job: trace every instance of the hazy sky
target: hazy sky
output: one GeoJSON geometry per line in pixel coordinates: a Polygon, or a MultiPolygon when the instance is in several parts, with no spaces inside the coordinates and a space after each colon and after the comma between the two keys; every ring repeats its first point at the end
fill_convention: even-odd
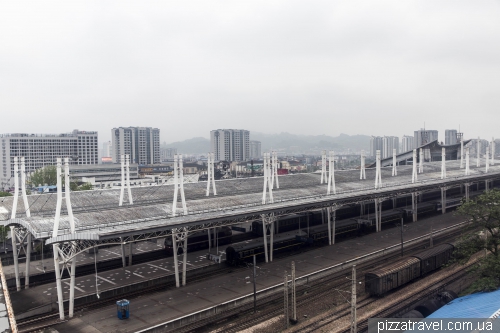
{"type": "Polygon", "coordinates": [[[69,132],[74,129],[97,130],[101,141],[110,140],[110,128],[122,126],[149,126],[161,128],[161,141],[172,142],[198,136],[208,137],[210,130],[220,128],[240,128],[267,133],[325,134],[335,136],[339,134],[396,135],[411,134],[426,122],[427,129],[437,129],[444,141],[444,129],[461,127],[466,137],[500,137],[500,1],[429,1],[351,1],[210,1],[36,1],[4,0],[0,3],[0,133],[50,133],[69,132]]]}

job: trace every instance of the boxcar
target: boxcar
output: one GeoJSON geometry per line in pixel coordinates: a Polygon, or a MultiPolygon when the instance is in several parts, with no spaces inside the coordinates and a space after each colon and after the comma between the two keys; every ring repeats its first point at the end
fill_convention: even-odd
{"type": "Polygon", "coordinates": [[[447,263],[451,256],[454,249],[453,245],[445,243],[434,247],[412,256],[421,260],[421,275],[426,274],[439,268],[446,263],[447,263]]]}
{"type": "Polygon", "coordinates": [[[413,257],[408,257],[410,258],[401,259],[395,262],[375,269],[366,273],[365,276],[365,291],[373,295],[380,295],[385,293],[388,291],[403,285],[420,276],[420,259],[413,257]]]}

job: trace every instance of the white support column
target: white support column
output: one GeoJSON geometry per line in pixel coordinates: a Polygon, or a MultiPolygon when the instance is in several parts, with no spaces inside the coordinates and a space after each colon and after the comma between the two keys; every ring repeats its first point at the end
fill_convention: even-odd
{"type": "Polygon", "coordinates": [[[174,264],[174,272],[176,284],[176,287],[179,288],[180,286],[179,276],[178,257],[178,250],[176,236],[175,231],[176,233],[177,229],[173,229],[172,232],[172,239],[174,264]]]}
{"type": "Polygon", "coordinates": [[[382,187],[381,172],[381,163],[380,150],[377,150],[376,153],[376,168],[375,185],[375,189],[381,188],[382,187]]]}
{"type": "Polygon", "coordinates": [[[187,244],[188,238],[186,233],[186,237],[184,237],[183,256],[183,269],[182,282],[182,286],[185,286],[186,284],[186,277],[187,255],[188,249],[187,244]]]}
{"type": "Polygon", "coordinates": [[[336,195],[335,177],[334,172],[335,171],[334,166],[334,152],[330,150],[329,155],[329,160],[328,181],[327,194],[330,195],[332,191],[334,195],[335,193],[336,195]]]}
{"type": "Polygon", "coordinates": [[[271,175],[272,171],[270,160],[270,153],[264,153],[263,163],[264,175],[264,182],[263,191],[262,204],[270,203],[274,202],[273,198],[272,187],[271,175]],[[266,192],[267,188],[269,191],[269,201],[266,200],[266,192]]]}
{"type": "Polygon", "coordinates": [[[119,206],[121,206],[123,205],[123,201],[125,184],[125,160],[124,155],[120,155],[121,171],[121,185],[119,201],[119,206]]]}
{"type": "Polygon", "coordinates": [[[463,136],[462,136],[461,140],[460,144],[461,142],[460,158],[460,168],[463,168],[463,163],[464,147],[463,136]]]}
{"type": "Polygon", "coordinates": [[[211,243],[212,236],[211,233],[211,228],[208,228],[207,232],[208,236],[209,249],[209,253],[211,253],[212,244],[211,243]]]}
{"type": "MultiPolygon", "coordinates": [[[[21,157],[21,179],[22,193],[24,206],[26,217],[31,217],[30,208],[27,196],[26,189],[26,180],[25,161],[25,157],[21,157]]],[[[31,256],[32,244],[32,235],[28,231],[27,240],[27,247],[25,252],[26,256],[25,277],[25,289],[29,289],[30,267],[31,256]]]]}
{"type": "Polygon", "coordinates": [[[361,180],[366,179],[365,164],[365,154],[363,149],[361,152],[361,161],[360,174],[360,178],[361,180]]]}
{"type": "Polygon", "coordinates": [[[379,222],[378,218],[379,218],[378,210],[379,206],[378,203],[378,199],[374,199],[375,218],[376,226],[376,232],[378,232],[380,231],[379,226],[379,222]]]}
{"type": "Polygon", "coordinates": [[[214,154],[212,153],[208,153],[207,164],[207,185],[206,196],[209,196],[210,186],[212,184],[213,191],[214,195],[218,195],[216,193],[216,189],[214,175],[214,154]]]}
{"type": "Polygon", "coordinates": [[[412,170],[413,168],[412,175],[412,183],[414,183],[416,182],[418,178],[417,167],[417,160],[416,155],[417,157],[416,150],[415,148],[413,151],[413,163],[412,170]]]}
{"type": "Polygon", "coordinates": [[[466,161],[465,174],[466,176],[470,175],[470,165],[469,160],[470,162],[469,155],[469,147],[467,147],[466,150],[466,161]]]}
{"type": "Polygon", "coordinates": [[[477,142],[476,148],[477,152],[477,158],[476,167],[480,167],[480,152],[481,146],[480,137],[478,137],[477,142]]]}
{"type": "Polygon", "coordinates": [[[470,185],[469,183],[465,183],[464,185],[465,189],[465,196],[466,202],[469,202],[469,193],[470,185]]]}
{"type": "Polygon", "coordinates": [[[321,178],[320,182],[321,184],[326,183],[326,176],[327,178],[326,169],[326,160],[327,162],[326,155],[326,150],[324,150],[323,149],[322,154],[321,178]]]}
{"type": "MultiPolygon", "coordinates": [[[[21,290],[20,278],[19,274],[17,238],[14,225],[10,227],[11,232],[14,266],[16,282],[16,286],[17,292],[21,290]]],[[[18,161],[18,157],[14,157],[14,188],[15,186],[14,195],[12,208],[11,215],[11,219],[16,218],[17,208],[19,193],[19,180],[18,161]]]]}
{"type": "Polygon", "coordinates": [[[419,172],[417,173],[423,173],[423,167],[424,155],[423,150],[424,149],[420,148],[419,155],[419,172]]]}
{"type": "Polygon", "coordinates": [[[124,243],[122,241],[121,245],[121,249],[122,263],[123,268],[127,267],[126,266],[125,249],[124,243]]]}
{"type": "Polygon", "coordinates": [[[491,151],[491,165],[494,165],[495,163],[495,147],[496,145],[495,140],[492,136],[491,151]]]}
{"type": "MultiPolygon", "coordinates": [[[[61,281],[61,270],[59,256],[59,244],[53,244],[54,262],[54,267],[56,275],[56,284],[58,300],[59,311],[60,319],[64,321],[64,314],[63,295],[61,281]]],[[[52,237],[56,237],[58,234],[60,215],[61,208],[62,202],[62,183],[61,178],[62,174],[61,165],[61,158],[57,158],[57,199],[56,212],[54,220],[54,227],[52,237]]]]}
{"type": "Polygon", "coordinates": [[[172,216],[176,216],[178,192],[180,192],[183,212],[184,216],[188,214],[187,209],[184,192],[183,183],[184,185],[183,174],[183,164],[182,155],[175,154],[174,157],[174,195],[172,207],[172,216]]]}
{"type": "MultiPolygon", "coordinates": [[[[73,235],[76,232],[73,213],[71,204],[70,193],[69,157],[64,159],[65,169],[65,197],[66,205],[70,227],[70,231],[73,235]]],[[[71,263],[70,278],[70,287],[69,294],[70,292],[69,301],[69,317],[72,318],[74,313],[74,296],[75,282],[76,260],[76,256],[74,256],[71,263]]]]}
{"type": "Polygon", "coordinates": [[[441,173],[441,179],[446,179],[446,150],[443,146],[442,151],[442,156],[441,173]]]}
{"type": "Polygon", "coordinates": [[[397,163],[396,160],[397,162],[396,154],[397,156],[396,149],[393,149],[393,163],[392,172],[392,176],[397,176],[397,163]]]}
{"type": "Polygon", "coordinates": [[[272,154],[272,159],[273,173],[273,177],[272,186],[270,187],[274,187],[274,180],[276,184],[276,188],[279,189],[278,170],[278,163],[277,152],[273,151],[272,154]]]}
{"type": "Polygon", "coordinates": [[[128,194],[129,200],[129,204],[132,205],[133,205],[133,199],[131,191],[130,178],[130,155],[126,154],[128,155],[125,155],[126,159],[126,183],[128,194]]]}

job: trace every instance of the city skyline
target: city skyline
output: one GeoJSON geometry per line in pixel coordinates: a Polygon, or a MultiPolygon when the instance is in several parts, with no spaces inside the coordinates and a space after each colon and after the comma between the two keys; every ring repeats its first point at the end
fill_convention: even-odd
{"type": "Polygon", "coordinates": [[[424,126],[443,131],[454,127],[472,138],[496,136],[496,122],[487,120],[495,117],[499,109],[500,65],[497,60],[500,53],[500,5],[494,2],[474,3],[464,1],[423,3],[389,1],[336,3],[321,1],[311,3],[287,2],[217,3],[196,2],[187,4],[178,2],[144,4],[137,2],[56,2],[33,2],[27,7],[21,2],[4,3],[0,12],[0,29],[10,32],[1,35],[0,68],[0,107],[2,114],[0,133],[59,133],[62,129],[84,128],[99,131],[101,143],[111,139],[109,129],[121,125],[158,127],[162,133],[162,142],[173,142],[206,135],[212,128],[245,128],[253,132],[338,135],[342,133],[403,137],[424,126]]]}

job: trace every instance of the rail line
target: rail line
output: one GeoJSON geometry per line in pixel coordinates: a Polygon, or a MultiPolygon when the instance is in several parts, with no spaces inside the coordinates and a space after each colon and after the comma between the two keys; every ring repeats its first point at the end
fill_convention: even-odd
{"type": "MultiPolygon", "coordinates": [[[[235,332],[254,326],[268,320],[282,315],[283,311],[283,297],[280,292],[259,300],[258,309],[260,309],[258,315],[253,315],[253,304],[245,304],[240,307],[229,310],[188,325],[179,328],[175,328],[175,333],[194,332],[192,333],[205,332],[209,326],[217,331],[226,333],[235,332]]],[[[350,289],[350,282],[346,282],[345,278],[346,270],[344,270],[333,274],[329,277],[318,280],[319,283],[308,285],[298,285],[296,290],[297,296],[297,308],[302,307],[306,307],[314,303],[318,300],[338,292],[337,290],[350,289]]],[[[397,253],[386,257],[378,258],[373,261],[363,263],[358,266],[358,269],[366,269],[395,258],[399,258],[401,254],[397,253]]],[[[460,231],[454,230],[447,234],[436,237],[436,241],[444,242],[455,237],[460,231]]],[[[421,250],[422,244],[418,243],[408,247],[405,253],[409,254],[417,252],[421,250]]],[[[369,298],[360,300],[360,304],[368,305],[375,301],[369,298]]],[[[344,316],[340,314],[337,317],[344,316]]]]}

